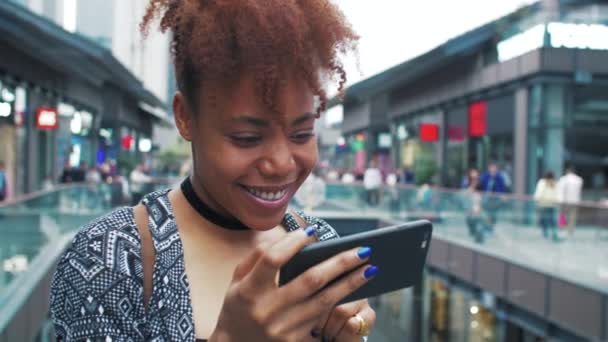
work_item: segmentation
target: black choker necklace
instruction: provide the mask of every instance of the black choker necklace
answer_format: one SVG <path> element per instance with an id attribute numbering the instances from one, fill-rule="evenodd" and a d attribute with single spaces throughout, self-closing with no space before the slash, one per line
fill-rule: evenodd
<path id="1" fill-rule="evenodd" d="M 236 219 L 223 216 L 203 202 L 194 190 L 194 189 L 189 176 L 181 184 L 181 189 L 186 199 L 192 207 L 194 209 L 203 217 L 214 224 L 220 227 L 231 230 L 247 230 L 251 229 Z"/>

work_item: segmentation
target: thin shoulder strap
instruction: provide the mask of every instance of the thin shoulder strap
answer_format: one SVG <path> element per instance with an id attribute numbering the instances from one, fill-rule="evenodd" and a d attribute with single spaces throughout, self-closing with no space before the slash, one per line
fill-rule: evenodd
<path id="1" fill-rule="evenodd" d="M 141 203 L 134 207 L 134 216 L 141 240 L 141 250 L 143 270 L 144 307 L 145 305 L 146 309 L 151 297 L 153 288 L 153 275 L 155 260 L 155 250 L 152 236 L 148 227 L 148 212 L 146 206 Z"/>

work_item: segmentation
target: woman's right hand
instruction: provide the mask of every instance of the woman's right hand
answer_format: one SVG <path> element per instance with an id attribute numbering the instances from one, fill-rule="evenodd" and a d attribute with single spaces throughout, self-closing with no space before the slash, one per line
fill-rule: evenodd
<path id="1" fill-rule="evenodd" d="M 359 257 L 357 248 L 337 255 L 311 268 L 290 282 L 280 287 L 277 282 L 279 269 L 305 246 L 314 241 L 315 228 L 310 227 L 289 234 L 269 247 L 260 247 L 236 267 L 231 284 L 228 288 L 215 330 L 209 339 L 210 342 L 271 341 L 302 341 L 313 340 L 310 333 L 317 325 L 318 321 L 334 308 L 340 300 L 367 282 L 364 272 L 369 266 L 363 265 L 367 259 Z M 337 277 L 354 269 L 351 273 L 324 289 L 326 285 Z"/>

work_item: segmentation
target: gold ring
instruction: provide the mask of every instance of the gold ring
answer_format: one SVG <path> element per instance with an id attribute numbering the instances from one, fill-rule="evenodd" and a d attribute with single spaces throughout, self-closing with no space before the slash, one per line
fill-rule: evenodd
<path id="1" fill-rule="evenodd" d="M 357 319 L 359 323 L 359 325 L 358 329 L 356 333 L 360 336 L 367 336 L 369 333 L 369 328 L 367 323 L 364 318 L 359 315 L 360 314 L 355 314 L 353 317 Z"/>

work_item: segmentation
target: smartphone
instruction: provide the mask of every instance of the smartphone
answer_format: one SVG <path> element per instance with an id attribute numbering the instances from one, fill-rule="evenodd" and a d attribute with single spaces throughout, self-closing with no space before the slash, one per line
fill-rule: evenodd
<path id="1" fill-rule="evenodd" d="M 428 250 L 430 245 L 432 232 L 432 224 L 427 220 L 419 220 L 384 228 L 380 228 L 344 237 L 311 244 L 305 247 L 281 268 L 279 278 L 280 286 L 284 285 L 313 266 L 344 251 L 358 247 L 372 247 L 372 254 L 367 263 L 379 267 L 379 273 L 367 283 L 357 290 L 341 300 L 339 304 L 376 296 L 392 291 L 409 287 L 419 282 L 422 276 Z M 347 272 L 331 282 L 328 286 L 348 273 Z"/>

